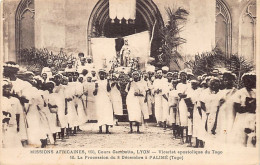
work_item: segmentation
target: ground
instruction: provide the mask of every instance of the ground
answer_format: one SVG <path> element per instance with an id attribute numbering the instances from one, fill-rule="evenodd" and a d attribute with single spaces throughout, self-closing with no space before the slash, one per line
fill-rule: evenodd
<path id="1" fill-rule="evenodd" d="M 95 123 L 87 123 L 81 126 L 82 132 L 80 132 L 75 136 L 71 136 L 63 143 L 59 138 L 57 141 L 57 145 L 55 145 L 55 148 L 141 148 L 139 147 L 146 148 L 167 148 L 186 147 L 188 144 L 181 145 L 180 143 L 179 145 L 180 139 L 174 139 L 172 134 L 172 130 L 168 129 L 163 131 L 163 128 L 157 127 L 155 123 L 149 123 L 147 127 L 141 126 L 140 129 L 142 133 L 137 135 L 136 131 L 136 127 L 134 125 L 134 133 L 130 134 L 128 132 L 130 131 L 128 122 L 120 122 L 118 126 L 113 126 L 113 128 L 110 128 L 111 134 L 98 134 L 98 125 Z M 103 130 L 104 132 L 104 127 Z"/>

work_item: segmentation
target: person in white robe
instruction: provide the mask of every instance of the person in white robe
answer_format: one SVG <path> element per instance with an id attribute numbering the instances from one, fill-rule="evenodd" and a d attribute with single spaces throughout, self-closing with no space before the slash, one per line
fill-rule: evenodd
<path id="1" fill-rule="evenodd" d="M 237 91 L 235 95 L 233 96 L 234 106 L 236 113 L 236 114 L 235 118 L 230 137 L 230 141 L 234 147 L 242 147 L 240 146 L 249 147 L 255 147 L 256 145 L 256 138 L 257 140 L 256 133 L 256 75 L 254 72 L 250 72 L 244 74 L 241 79 L 242 79 L 244 86 L 244 87 Z"/>
<path id="2" fill-rule="evenodd" d="M 75 91 L 75 96 L 74 98 L 76 109 L 78 113 L 78 122 L 79 126 L 77 126 L 77 131 L 81 131 L 82 130 L 78 127 L 81 125 L 82 125 L 87 122 L 87 115 L 86 115 L 84 102 L 82 98 L 84 94 L 83 79 L 83 77 L 81 76 L 79 77 L 77 72 L 76 71 L 74 75 Z"/>
<path id="3" fill-rule="evenodd" d="M 57 114 L 61 129 L 59 133 L 58 132 L 59 137 L 62 141 L 66 141 L 64 139 L 65 129 L 68 125 L 67 116 L 65 114 L 65 99 L 64 92 L 66 85 L 62 84 L 64 77 L 61 77 L 61 79 L 56 81 L 56 85 L 53 90 L 54 91 L 52 92 L 57 94 L 56 100 L 60 103 L 58 105 L 58 109 Z"/>
<path id="4" fill-rule="evenodd" d="M 165 105 L 163 108 L 163 123 L 164 121 L 163 125 L 165 130 L 169 124 L 170 124 L 172 128 L 172 123 L 169 121 L 170 117 L 170 104 L 172 103 L 168 102 L 173 100 L 169 100 L 169 94 L 171 90 L 172 92 L 173 88 L 173 81 L 172 83 L 173 76 L 172 78 L 173 74 L 172 72 L 168 72 L 167 74 L 166 72 L 166 76 L 167 82 L 165 88 L 164 86 L 162 93 L 163 91 L 163 99 L 164 97 L 163 101 Z"/>
<path id="5" fill-rule="evenodd" d="M 60 132 L 60 127 L 58 123 L 57 125 L 57 116 L 58 106 L 60 103 L 56 99 L 55 97 L 59 96 L 55 93 L 53 93 L 54 83 L 52 82 L 48 82 L 45 86 L 42 93 L 42 97 L 44 101 L 44 105 L 41 109 L 41 111 L 45 114 L 47 119 L 48 127 L 46 128 L 48 132 L 47 133 L 50 143 L 55 145 L 56 141 L 56 133 L 59 132 Z"/>
<path id="6" fill-rule="evenodd" d="M 166 99 L 162 97 L 164 96 L 162 92 L 164 87 L 168 86 L 167 85 L 166 83 L 167 83 L 166 79 L 162 77 L 162 70 L 158 70 L 157 73 L 157 79 L 155 79 L 153 84 L 154 90 L 155 107 L 155 114 L 156 120 L 158 124 L 158 126 L 161 126 L 162 128 L 163 114 L 163 108 L 168 106 L 168 104 L 163 104 L 168 102 L 162 99 Z"/>
<path id="7" fill-rule="evenodd" d="M 78 115 L 75 104 L 74 99 L 76 91 L 75 84 L 74 82 L 73 84 L 73 73 L 69 72 L 68 74 L 67 72 L 68 78 L 68 84 L 64 92 L 65 96 L 65 113 L 67 116 L 68 121 L 68 125 L 67 138 L 69 135 L 74 136 L 78 125 Z"/>
<path id="8" fill-rule="evenodd" d="M 225 72 L 223 75 L 223 81 L 224 89 L 220 91 L 221 98 L 220 102 L 220 106 L 217 120 L 216 133 L 216 140 L 219 144 L 217 145 L 224 145 L 228 143 L 228 135 L 229 137 L 233 126 L 233 125 L 235 118 L 235 112 L 236 114 L 234 107 L 233 97 L 235 94 L 237 90 L 234 86 L 234 82 L 236 79 L 236 75 L 232 73 L 228 72 Z"/>
<path id="9" fill-rule="evenodd" d="M 116 125 L 118 125 L 118 120 L 119 116 L 122 116 L 123 114 L 123 106 L 121 94 L 120 90 L 121 88 L 118 80 L 119 74 L 115 73 L 113 73 L 112 76 L 112 80 L 110 81 L 111 85 L 111 87 L 110 96 L 113 107 L 115 117 Z"/>
<path id="10" fill-rule="evenodd" d="M 94 92 L 94 93 L 96 96 L 96 107 L 98 122 L 99 129 L 99 133 L 102 133 L 102 126 L 106 125 L 106 133 L 108 134 L 112 133 L 109 130 L 109 126 L 113 126 L 113 110 L 112 103 L 109 96 L 110 94 L 111 89 L 110 85 L 109 80 L 106 79 L 106 73 L 104 69 L 100 69 L 99 72 L 99 80 L 96 81 L 96 88 Z"/>
<path id="11" fill-rule="evenodd" d="M 180 71 L 180 80 L 181 82 L 177 84 L 176 89 L 178 93 L 180 102 L 179 100 L 178 110 L 180 122 L 180 128 L 179 126 L 181 138 L 181 143 L 184 143 L 183 139 L 184 135 L 184 129 L 186 132 L 186 136 L 187 138 L 188 128 L 188 109 L 184 100 L 185 97 L 186 99 L 187 93 L 187 89 L 191 87 L 189 83 L 187 81 L 187 76 L 186 72 L 182 71 L 181 73 Z"/>
<path id="12" fill-rule="evenodd" d="M 215 138 L 216 140 L 216 122 L 215 122 L 217 118 L 219 110 L 219 105 L 221 97 L 221 93 L 219 93 L 220 85 L 220 81 L 218 78 L 214 77 L 212 77 L 209 82 L 209 87 L 207 93 L 203 93 L 204 97 L 201 101 L 205 103 L 206 113 L 206 118 L 203 119 L 203 125 L 205 122 L 205 126 L 206 134 L 204 135 L 204 139 L 205 143 L 204 147 L 207 147 L 214 146 L 214 144 L 216 144 Z"/>
<path id="13" fill-rule="evenodd" d="M 3 96 L 1 102 L 1 112 L 3 117 L 2 120 L 2 147 L 5 148 L 22 148 L 21 137 L 18 132 L 19 130 L 18 122 L 16 120 L 16 110 L 13 106 L 14 104 L 13 100 L 11 96 L 11 83 L 8 81 L 4 81 L 2 82 L 3 88 Z"/>
<path id="14" fill-rule="evenodd" d="M 140 128 L 140 124 L 142 121 L 142 109 L 141 111 L 142 106 L 139 101 L 143 100 L 138 98 L 140 97 L 144 97 L 144 93 L 142 93 L 140 88 L 138 88 L 142 86 L 138 85 L 140 78 L 140 73 L 136 71 L 132 73 L 133 81 L 128 83 L 126 87 L 126 92 L 128 92 L 126 99 L 127 108 L 128 112 L 128 116 L 130 127 L 130 132 L 128 133 L 133 133 L 133 122 L 136 122 L 137 129 L 137 133 L 140 133 L 139 126 Z"/>
<path id="15" fill-rule="evenodd" d="M 25 98 L 29 100 L 28 104 L 25 105 L 25 107 L 28 125 L 27 131 L 28 135 L 28 142 L 30 146 L 45 148 L 47 145 L 47 135 L 50 134 L 50 130 L 46 116 L 44 112 L 43 111 L 44 105 L 44 101 L 42 97 L 42 92 L 39 90 L 35 88 L 29 88 L 25 90 L 24 94 Z"/>
<path id="16" fill-rule="evenodd" d="M 196 80 L 192 80 L 190 81 L 191 85 L 191 88 L 188 88 L 187 91 L 187 97 L 185 99 L 186 104 L 188 108 L 188 138 L 187 140 L 189 144 L 188 147 L 192 147 L 192 141 L 193 133 L 194 113 L 197 109 L 196 102 L 197 104 L 197 98 L 199 94 L 197 89 L 198 87 L 198 82 Z"/>
<path id="17" fill-rule="evenodd" d="M 92 121 L 97 120 L 96 105 L 95 106 L 96 102 L 96 95 L 95 97 L 93 93 L 95 89 L 95 82 L 92 82 L 92 75 L 88 74 L 87 77 L 87 81 L 83 83 L 84 87 L 84 93 L 86 97 L 86 111 L 87 119 L 88 121 Z"/>

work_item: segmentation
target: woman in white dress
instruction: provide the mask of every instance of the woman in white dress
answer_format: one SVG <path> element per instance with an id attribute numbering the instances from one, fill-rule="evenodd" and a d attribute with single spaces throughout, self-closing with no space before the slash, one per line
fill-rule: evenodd
<path id="1" fill-rule="evenodd" d="M 47 143 L 47 135 L 50 131 L 49 130 L 49 126 L 46 117 L 45 113 L 42 110 L 44 106 L 44 102 L 42 96 L 42 92 L 39 90 L 35 88 L 30 88 L 26 90 L 25 90 L 24 94 L 25 98 L 29 100 L 29 103 L 25 105 L 26 114 L 27 118 L 28 126 L 27 130 L 28 136 L 28 141 L 29 145 L 35 146 L 37 147 L 41 146 L 42 148 L 46 147 Z"/>
<path id="2" fill-rule="evenodd" d="M 132 73 L 133 79 L 133 81 L 129 83 L 126 87 L 126 91 L 128 92 L 126 99 L 127 108 L 128 112 L 128 116 L 130 124 L 130 132 L 128 133 L 133 133 L 133 129 L 132 126 L 133 122 L 136 122 L 137 129 L 137 133 L 140 133 L 139 127 L 142 120 L 142 114 L 140 102 L 139 97 L 144 97 L 143 93 L 141 93 L 140 89 L 137 83 L 140 79 L 140 75 L 137 71 Z"/>
<path id="3" fill-rule="evenodd" d="M 113 126 L 113 110 L 112 103 L 109 96 L 109 92 L 111 91 L 109 80 L 106 79 L 106 74 L 105 70 L 101 69 L 99 72 L 99 80 L 95 81 L 98 83 L 96 83 L 97 85 L 95 90 L 94 93 L 96 96 L 96 106 L 97 114 L 99 129 L 99 133 L 102 133 L 102 126 L 105 125 L 106 127 L 106 133 L 109 134 L 110 134 L 109 130 L 109 126 Z"/>
<path id="4" fill-rule="evenodd" d="M 233 97 L 237 90 L 234 86 L 234 82 L 237 76 L 232 73 L 226 72 L 223 75 L 223 77 L 224 89 L 220 91 L 221 97 L 219 111 L 217 120 L 216 133 L 217 138 L 216 139 L 220 145 L 227 144 L 228 135 L 229 137 L 232 129 L 235 118 L 235 113 L 234 106 Z"/>
<path id="5" fill-rule="evenodd" d="M 3 81 L 3 95 L 1 104 L 2 116 L 3 114 L 2 123 L 2 145 L 3 143 L 2 147 L 7 148 L 22 148 L 21 138 L 19 135 L 18 130 L 19 128 L 17 124 L 16 117 L 16 109 L 13 108 L 12 105 L 15 102 L 12 102 L 11 91 L 11 84 L 7 81 Z"/>
<path id="6" fill-rule="evenodd" d="M 56 86 L 54 88 L 53 92 L 58 94 L 57 98 L 56 98 L 60 104 L 58 106 L 58 113 L 57 111 L 58 119 L 60 124 L 61 130 L 59 134 L 58 132 L 59 138 L 61 138 L 63 142 L 64 140 L 65 129 L 68 125 L 67 116 L 65 114 L 65 99 L 64 92 L 66 85 L 60 83 L 63 83 L 63 78 L 65 81 L 64 77 L 61 77 L 61 79 L 56 81 Z"/>

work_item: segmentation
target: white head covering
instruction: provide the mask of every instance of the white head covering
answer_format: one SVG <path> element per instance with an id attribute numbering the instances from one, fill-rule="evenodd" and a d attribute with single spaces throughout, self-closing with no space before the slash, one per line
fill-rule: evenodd
<path id="1" fill-rule="evenodd" d="M 163 71 L 167 71 L 168 72 L 169 71 L 169 67 L 165 66 L 163 67 L 162 68 Z"/>

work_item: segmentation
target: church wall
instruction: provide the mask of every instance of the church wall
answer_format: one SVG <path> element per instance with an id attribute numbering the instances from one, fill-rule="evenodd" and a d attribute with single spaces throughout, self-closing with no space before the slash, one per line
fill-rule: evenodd
<path id="1" fill-rule="evenodd" d="M 35 48 L 46 48 L 51 51 L 59 52 L 61 47 L 65 49 L 63 50 L 69 54 L 74 53 L 76 56 L 78 52 L 83 52 L 88 55 L 88 39 L 87 28 L 90 15 L 98 0 L 43 0 L 35 0 Z M 164 7 L 171 7 L 176 8 L 181 7 L 189 11 L 190 14 L 181 34 L 181 37 L 187 39 L 187 43 L 181 46 L 179 50 L 184 57 L 184 60 L 188 60 L 198 53 L 211 50 L 215 45 L 215 0 L 184 0 L 180 1 L 168 0 L 152 0 L 157 6 L 162 16 L 165 23 L 167 22 L 167 15 Z M 15 49 L 15 12 L 20 0 L 4 0 L 3 7 L 4 8 L 3 33 L 4 49 L 5 61 L 10 60 L 16 60 Z M 230 10 L 232 22 L 232 53 L 238 53 L 239 45 L 239 21 L 242 12 L 249 1 L 245 0 L 233 1 L 235 0 L 224 0 Z"/>
<path id="2" fill-rule="evenodd" d="M 20 1 L 21 0 L 5 0 L 1 5 L 3 4 L 3 41 L 3 45 L 4 61 L 16 61 L 16 57 L 15 42 L 15 15 L 16 9 Z"/>

